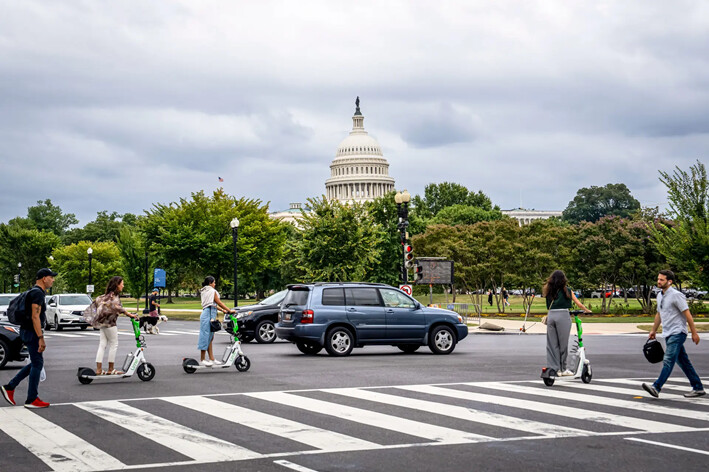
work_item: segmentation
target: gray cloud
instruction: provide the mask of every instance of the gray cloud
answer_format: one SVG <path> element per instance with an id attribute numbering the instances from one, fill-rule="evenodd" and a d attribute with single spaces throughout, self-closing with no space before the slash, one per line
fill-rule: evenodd
<path id="1" fill-rule="evenodd" d="M 271 203 L 274 210 L 322 193 L 336 146 L 350 131 L 354 96 L 361 95 L 366 128 L 381 144 L 398 186 L 420 193 L 428 182 L 455 181 L 487 193 L 503 208 L 523 206 L 562 210 L 580 187 L 624 181 L 644 205 L 662 204 L 667 198 L 656 171 L 689 166 L 698 158 L 705 161 L 709 135 L 709 7 L 690 0 L 677 2 L 647 1 L 578 3 L 538 1 L 458 2 L 359 2 L 347 4 L 317 1 L 304 5 L 290 2 L 163 1 L 149 2 L 38 1 L 4 2 L 0 30 L 0 222 L 21 214 L 38 199 L 50 198 L 86 223 L 100 210 L 141 212 L 153 203 L 172 201 L 198 190 L 217 188 L 220 175 L 228 192 Z"/>

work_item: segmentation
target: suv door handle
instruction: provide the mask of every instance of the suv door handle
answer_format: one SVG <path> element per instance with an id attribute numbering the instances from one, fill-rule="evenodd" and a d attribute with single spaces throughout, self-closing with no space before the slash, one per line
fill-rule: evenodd
<path id="1" fill-rule="evenodd" d="M 353 312 L 357 311 L 356 310 L 356 308 L 352 307 L 348 308 L 348 311 Z"/>
<path id="2" fill-rule="evenodd" d="M 390 309 L 386 310 L 386 313 L 389 314 L 393 314 L 394 312 L 394 310 L 393 309 Z"/>

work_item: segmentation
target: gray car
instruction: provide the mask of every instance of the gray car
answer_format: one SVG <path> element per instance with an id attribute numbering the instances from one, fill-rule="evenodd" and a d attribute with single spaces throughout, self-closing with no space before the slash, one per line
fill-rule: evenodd
<path id="1" fill-rule="evenodd" d="M 368 345 L 392 345 L 407 353 L 412 353 L 426 344 L 434 354 L 451 354 L 457 343 L 468 335 L 468 329 L 461 316 L 452 311 L 426 307 L 396 288 L 383 284 L 359 283 L 313 283 L 288 286 L 289 291 L 282 303 L 276 333 L 279 338 L 295 343 L 299 350 L 305 354 L 317 354 L 324 347 L 331 356 L 348 356 L 353 348 Z"/>

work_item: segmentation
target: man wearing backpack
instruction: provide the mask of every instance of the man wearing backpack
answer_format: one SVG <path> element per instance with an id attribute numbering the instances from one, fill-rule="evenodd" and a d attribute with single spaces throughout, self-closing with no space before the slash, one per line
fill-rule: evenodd
<path id="1" fill-rule="evenodd" d="M 38 395 L 38 386 L 44 363 L 42 354 L 46 347 L 42 329 L 46 320 L 45 291 L 53 285 L 56 273 L 47 268 L 42 268 L 37 273 L 35 286 L 25 294 L 25 314 L 21 316 L 20 335 L 28 350 L 31 362 L 22 369 L 18 373 L 9 383 L 0 387 L 3 396 L 10 404 L 15 405 L 14 395 L 15 389 L 23 379 L 29 376 L 29 382 L 27 398 L 24 406 L 31 409 L 40 408 L 47 408 L 50 404 L 41 400 Z"/>

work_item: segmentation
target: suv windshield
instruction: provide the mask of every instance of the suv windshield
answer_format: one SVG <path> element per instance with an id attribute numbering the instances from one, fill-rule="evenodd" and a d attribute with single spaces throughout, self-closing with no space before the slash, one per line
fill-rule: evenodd
<path id="1" fill-rule="evenodd" d="M 289 290 L 283 290 L 272 295 L 266 298 L 258 303 L 260 305 L 276 305 L 282 302 Z"/>
<path id="2" fill-rule="evenodd" d="M 305 289 L 298 290 L 289 290 L 283 302 L 283 306 L 286 307 L 294 305 L 303 306 L 301 305 L 306 305 L 308 298 L 309 290 Z"/>
<path id="3" fill-rule="evenodd" d="M 65 296 L 60 296 L 59 299 L 61 305 L 87 305 L 91 304 L 91 299 L 86 295 L 69 295 Z"/>
<path id="4" fill-rule="evenodd" d="M 13 299 L 18 295 L 6 295 L 4 296 L 0 296 L 0 305 L 5 306 L 5 305 L 9 305 L 12 299 Z"/>

